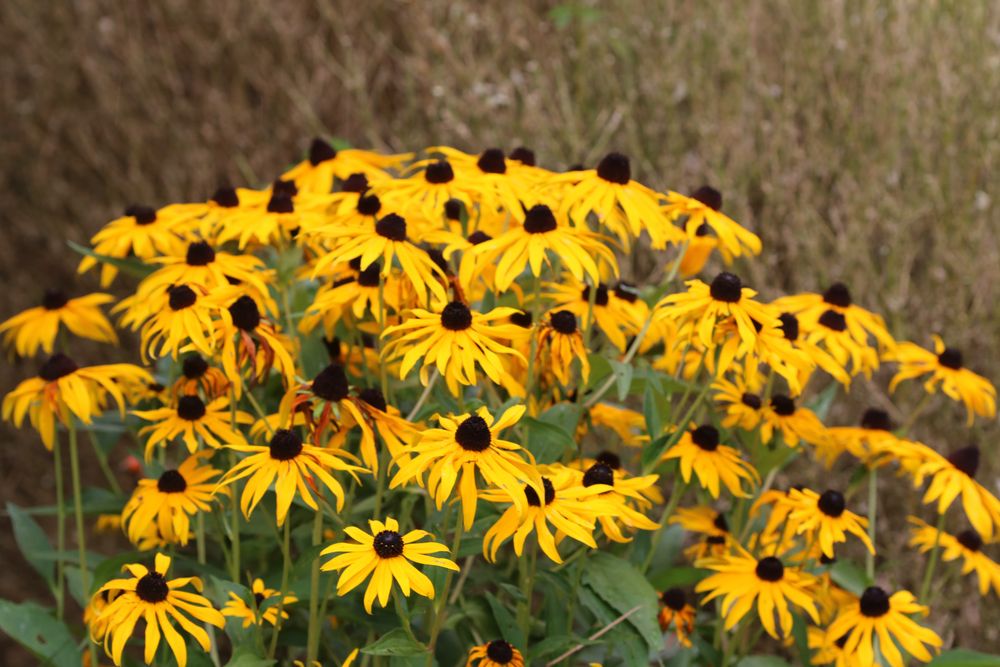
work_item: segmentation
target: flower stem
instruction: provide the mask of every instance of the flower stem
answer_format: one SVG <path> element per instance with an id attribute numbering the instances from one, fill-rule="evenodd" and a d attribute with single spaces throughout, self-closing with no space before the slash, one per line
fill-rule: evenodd
<path id="1" fill-rule="evenodd" d="M 107 458 L 101 450 L 98 444 L 97 440 L 92 431 L 88 431 L 88 436 L 98 462 L 111 490 L 117 495 L 122 495 L 122 490 L 118 482 L 108 464 Z"/>
<path id="2" fill-rule="evenodd" d="M 282 625 L 283 617 L 282 618 L 285 595 L 287 592 L 291 561 L 290 552 L 290 530 L 291 520 L 290 516 L 286 516 L 284 525 L 283 536 L 283 545 L 282 549 L 283 557 L 283 565 L 282 570 L 281 585 L 279 593 L 280 597 L 275 618 L 275 623 L 267 656 L 268 659 L 273 659 L 276 652 L 278 639 Z"/>
<path id="3" fill-rule="evenodd" d="M 627 364 L 631 362 L 638 350 L 643 340 L 647 334 L 652 321 L 648 318 L 643 327 L 637 335 L 622 360 L 622 363 Z M 584 405 L 586 409 L 593 407 L 602 397 L 617 381 L 617 377 L 612 373 L 598 389 L 590 395 Z"/>
<path id="4" fill-rule="evenodd" d="M 537 553 L 538 549 L 536 543 L 531 543 L 527 548 L 528 553 L 523 555 L 519 560 L 519 566 L 523 564 L 520 573 L 520 586 L 525 600 L 518 605 L 517 621 L 527 644 L 530 631 L 532 602 L 537 566 Z M 522 648 L 527 649 L 527 645 Z"/>
<path id="5" fill-rule="evenodd" d="M 455 571 L 449 570 L 447 574 L 442 592 L 433 604 L 436 609 L 431 628 L 426 663 L 426 667 L 430 667 L 434 664 L 435 648 L 444 621 L 449 592 Z M 456 514 L 456 521 L 451 556 L 453 560 L 457 560 L 462 537 L 464 533 L 463 513 L 459 510 Z"/>
<path id="6" fill-rule="evenodd" d="M 312 564 L 310 579 L 310 593 L 309 622 L 307 638 L 307 665 L 311 665 L 318 657 L 320 626 L 319 608 L 320 604 L 319 592 L 320 574 L 320 559 L 318 554 Z M 321 545 L 323 525 L 323 512 L 319 509 L 314 515 L 312 534 L 312 542 L 313 546 Z"/>
<path id="7" fill-rule="evenodd" d="M 57 550 L 59 557 L 56 562 L 56 574 L 55 591 L 57 618 L 62 618 L 64 609 L 65 593 L 65 570 L 63 556 L 65 549 L 66 518 L 64 494 L 63 469 L 60 438 L 55 438 L 53 449 L 56 493 L 57 527 Z"/>
<path id="8" fill-rule="evenodd" d="M 667 521 L 678 505 L 687 487 L 687 483 L 683 481 L 680 477 L 677 477 L 667 504 L 662 513 L 659 520 L 659 525 L 654 532 L 651 539 L 649 551 L 644 559 L 641 570 L 642 573 L 646 573 L 651 565 L 656 549 L 659 537 L 663 530 Z"/>
<path id="9" fill-rule="evenodd" d="M 72 418 L 67 420 L 68 425 L 70 458 L 78 549 L 81 589 L 84 605 L 90 596 L 90 574 L 87 561 L 85 529 L 82 500 L 82 495 L 77 432 L 75 423 Z M 91 664 L 97 665 L 96 645 L 92 642 L 88 642 Z"/>
<path id="10" fill-rule="evenodd" d="M 874 546 L 876 535 L 877 511 L 877 469 L 873 468 L 869 472 L 868 489 L 868 513 L 869 511 L 868 536 L 870 541 Z M 866 574 L 870 582 L 874 580 L 875 568 L 875 555 L 869 550 L 866 554 Z"/>
<path id="11" fill-rule="evenodd" d="M 935 541 L 924 574 L 919 593 L 918 601 L 925 601 L 929 592 L 935 569 L 939 560 L 940 550 L 940 539 L 943 528 L 945 517 L 945 512 L 939 514 L 938 520 L 935 526 L 936 530 Z"/>

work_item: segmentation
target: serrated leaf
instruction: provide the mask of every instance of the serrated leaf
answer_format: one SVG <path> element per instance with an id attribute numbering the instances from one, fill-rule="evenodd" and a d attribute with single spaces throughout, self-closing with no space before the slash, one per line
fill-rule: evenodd
<path id="1" fill-rule="evenodd" d="M 79 667 L 81 658 L 76 641 L 65 624 L 53 617 L 49 610 L 34 603 L 28 602 L 18 604 L 0 599 L 0 629 L 40 659 L 40 663 L 54 667 Z"/>
<path id="2" fill-rule="evenodd" d="M 563 402 L 552 406 L 539 415 L 538 419 L 558 427 L 568 434 L 574 434 L 576 430 L 583 412 L 583 406 L 577 403 Z"/>
<path id="3" fill-rule="evenodd" d="M 860 596 L 866 588 L 870 585 L 870 581 L 862 568 L 850 561 L 842 560 L 837 560 L 830 570 L 831 577 L 836 584 L 848 591 L 856 595 Z"/>
<path id="4" fill-rule="evenodd" d="M 614 374 L 617 388 L 618 401 L 624 401 L 630 392 L 634 371 L 634 367 L 630 364 L 625 363 L 615 360 L 608 360 L 611 366 Z"/>
<path id="5" fill-rule="evenodd" d="M 6 507 L 12 523 L 15 540 L 26 561 L 40 574 L 51 588 L 54 584 L 54 563 L 37 558 L 38 554 L 51 551 L 52 547 L 45 533 L 33 518 L 16 505 L 9 502 Z"/>
<path id="6" fill-rule="evenodd" d="M 605 552 L 596 552 L 589 557 L 582 578 L 582 583 L 589 588 L 619 615 L 625 614 L 637 606 L 641 606 L 624 621 L 637 631 L 651 650 L 658 650 L 662 644 L 662 634 L 657 620 L 658 604 L 657 593 L 641 573 L 629 562 Z"/>
<path id="7" fill-rule="evenodd" d="M 571 435 L 557 426 L 531 417 L 523 417 L 520 423 L 527 428 L 527 440 L 526 447 L 534 456 L 538 464 L 552 463 L 558 460 L 564 451 L 568 448 L 575 449 L 577 444 Z"/>
<path id="8" fill-rule="evenodd" d="M 410 638 L 402 628 L 395 628 L 384 635 L 374 642 L 362 648 L 361 652 L 369 655 L 390 656 L 414 656 L 424 654 L 428 651 L 426 646 Z"/>
<path id="9" fill-rule="evenodd" d="M 966 649 L 953 649 L 944 652 L 935 657 L 928 665 L 928 667 L 996 667 L 1000 666 L 1000 656 L 983 653 Z"/>
<path id="10" fill-rule="evenodd" d="M 487 593 L 485 596 L 490 607 L 494 619 L 503 639 L 515 646 L 523 648 L 526 644 L 526 639 L 514 616 L 494 595 Z"/>

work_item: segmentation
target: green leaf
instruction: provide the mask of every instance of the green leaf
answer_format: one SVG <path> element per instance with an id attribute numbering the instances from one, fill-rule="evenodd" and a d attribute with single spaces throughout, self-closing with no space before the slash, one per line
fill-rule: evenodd
<path id="1" fill-rule="evenodd" d="M 225 667 L 270 667 L 276 663 L 276 660 L 266 658 L 258 653 L 248 645 L 244 644 L 236 648 L 231 658 Z"/>
<path id="2" fill-rule="evenodd" d="M 495 621 L 503 639 L 517 647 L 526 647 L 526 639 L 515 618 L 511 612 L 493 595 L 488 592 L 485 596 L 490 607 Z"/>
<path id="3" fill-rule="evenodd" d="M 553 425 L 558 427 L 568 434 L 574 434 L 578 426 L 581 417 L 583 413 L 583 406 L 577 403 L 563 402 L 555 405 L 546 410 L 539 416 L 539 420 Z"/>
<path id="4" fill-rule="evenodd" d="M 564 451 L 568 448 L 576 449 L 576 443 L 572 436 L 561 428 L 552 424 L 530 417 L 525 417 L 520 421 L 527 429 L 527 448 L 535 457 L 537 463 L 541 464 L 552 463 L 558 460 Z"/>
<path id="5" fill-rule="evenodd" d="M 844 560 L 837 560 L 833 565 L 830 571 L 831 576 L 834 582 L 846 590 L 856 595 L 860 596 L 866 588 L 870 585 L 870 581 L 862 568 L 852 562 Z"/>
<path id="6" fill-rule="evenodd" d="M 7 512 L 12 522 L 15 540 L 26 561 L 40 574 L 51 588 L 54 584 L 54 563 L 37 558 L 37 554 L 51 551 L 52 547 L 45 533 L 33 518 L 16 505 L 12 503 L 7 503 Z"/>
<path id="7" fill-rule="evenodd" d="M 608 360 L 613 370 L 616 381 L 618 400 L 623 402 L 628 395 L 631 387 L 633 377 L 634 369 L 633 365 L 614 360 Z"/>
<path id="8" fill-rule="evenodd" d="M 361 653 L 383 656 L 413 656 L 427 653 L 427 646 L 413 640 L 402 628 L 395 628 L 384 635 L 374 642 L 361 649 Z"/>
<path id="9" fill-rule="evenodd" d="M 829 386 L 822 391 L 815 399 L 811 401 L 809 406 L 820 419 L 825 421 L 840 386 L 838 382 L 831 382 Z"/>
<path id="10" fill-rule="evenodd" d="M 928 667 L 996 667 L 1000 666 L 1000 656 L 982 653 L 966 649 L 953 649 L 944 652 L 934 658 L 928 665 Z"/>
<path id="11" fill-rule="evenodd" d="M 59 667 L 79 667 L 81 658 L 76 641 L 65 624 L 53 617 L 47 609 L 31 602 L 18 604 L 0 599 L 0 629 L 40 659 L 43 664 Z"/>
<path id="12" fill-rule="evenodd" d="M 76 243 L 72 241 L 66 241 L 71 249 L 83 255 L 95 258 L 98 262 L 112 265 L 124 273 L 140 278 L 146 277 L 158 267 L 146 264 L 136 258 L 122 259 L 99 254 L 87 247 Z"/>
<path id="13" fill-rule="evenodd" d="M 804 665 L 812 664 L 812 653 L 808 645 L 808 635 L 806 619 L 800 614 L 794 614 L 793 637 L 799 657 L 800 663 Z"/>
<path id="14" fill-rule="evenodd" d="M 684 587 L 689 586 L 699 581 L 709 574 L 711 571 L 693 567 L 676 567 L 667 569 L 650 577 L 651 582 L 655 585 L 657 589 L 663 590 L 673 587 Z"/>
<path id="15" fill-rule="evenodd" d="M 621 656 L 625 664 L 630 665 L 648 664 L 649 649 L 645 640 L 634 627 L 626 621 L 616 625 L 601 637 L 601 643 Z M 589 610 L 596 618 L 598 627 L 606 627 L 617 619 L 619 614 L 590 588 L 582 585 L 578 593 L 581 604 Z"/>
<path id="16" fill-rule="evenodd" d="M 746 656 L 737 663 L 737 667 L 789 667 L 789 663 L 783 659 L 777 656 L 761 655 Z"/>
<path id="17" fill-rule="evenodd" d="M 662 634 L 657 620 L 658 604 L 657 593 L 641 573 L 629 562 L 605 552 L 596 552 L 589 557 L 582 578 L 583 584 L 588 587 L 620 616 L 639 606 L 624 622 L 638 632 L 650 650 L 658 650 L 662 644 Z"/>
<path id="18" fill-rule="evenodd" d="M 668 414 L 669 407 L 666 399 L 661 392 L 657 391 L 652 385 L 647 385 L 643 397 L 643 412 L 645 419 L 648 433 L 652 436 L 656 436 L 661 433 L 663 429 L 665 416 Z"/>

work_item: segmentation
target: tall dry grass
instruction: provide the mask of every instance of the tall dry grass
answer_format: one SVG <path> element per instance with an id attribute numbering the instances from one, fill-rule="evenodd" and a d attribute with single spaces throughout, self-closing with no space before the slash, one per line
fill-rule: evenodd
<path id="1" fill-rule="evenodd" d="M 278 2 L 231 0 L 130 3 L 94 0 L 59 3 L 10 0 L 0 4 L 0 128 L 0 162 L 3 174 L 0 315 L 31 305 L 45 285 L 74 280 L 65 238 L 82 241 L 130 202 L 162 203 L 205 196 L 221 181 L 259 183 L 268 180 L 316 134 L 336 135 L 357 144 L 394 150 L 447 142 L 473 151 L 491 145 L 533 147 L 547 167 L 592 161 L 611 148 L 629 153 L 640 177 L 653 185 L 686 190 L 708 181 L 724 191 L 727 211 L 761 233 L 766 254 L 743 271 L 768 293 L 819 288 L 838 278 L 849 283 L 858 301 L 887 314 L 897 335 L 927 343 L 930 332 L 943 332 L 977 370 L 1000 381 L 1000 7 L 990 1 L 947 2 L 805 1 L 749 0 L 737 3 L 624 0 L 616 2 Z M 2 427 L 0 496 L 24 502 L 52 496 L 48 464 L 33 438 Z M 970 586 L 951 584 L 943 602 L 962 615 L 958 642 L 996 647 L 997 629 L 977 627 L 977 618 L 999 613 L 993 600 L 980 607 Z M 941 403 L 944 415 L 918 432 L 938 446 L 959 445 L 968 437 L 957 411 Z M 906 495 L 879 530 L 902 532 L 903 509 L 914 500 Z M 9 569 L 3 578 L 3 596 L 32 595 Z M 990 450 L 999 433 L 995 423 L 977 426 L 972 435 Z M 887 401 L 880 383 L 860 387 L 862 401 Z M 5 389 L 29 370 L 6 368 L 0 374 Z M 996 460 L 984 478 L 995 487 Z"/>

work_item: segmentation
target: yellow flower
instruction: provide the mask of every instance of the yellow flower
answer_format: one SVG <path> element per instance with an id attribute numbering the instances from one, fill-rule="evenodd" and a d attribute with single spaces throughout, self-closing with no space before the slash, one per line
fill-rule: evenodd
<path id="1" fill-rule="evenodd" d="M 817 538 L 821 552 L 829 558 L 834 558 L 834 544 L 846 541 L 846 531 L 861 539 L 869 551 L 874 554 L 875 550 L 865 530 L 868 524 L 867 519 L 847 510 L 844 495 L 838 491 L 828 490 L 821 494 L 808 489 L 792 489 L 789 493 L 789 503 L 793 506 L 788 515 L 789 524 L 795 526 L 796 534 L 808 533 L 811 540 Z"/>
<path id="2" fill-rule="evenodd" d="M 762 412 L 765 421 L 760 428 L 761 439 L 764 444 L 771 442 L 776 431 L 780 431 L 785 444 L 790 447 L 797 447 L 801 440 L 811 443 L 821 443 L 826 439 L 825 427 L 816 415 L 810 409 L 796 405 L 794 399 L 782 394 L 774 394 Z"/>
<path id="3" fill-rule="evenodd" d="M 571 370 L 574 359 L 579 360 L 581 380 L 584 384 L 589 380 L 590 366 L 582 334 L 577 325 L 577 317 L 568 310 L 559 310 L 551 313 L 539 329 L 538 340 L 538 355 L 548 351 L 548 367 L 563 386 L 571 386 Z"/>
<path id="4" fill-rule="evenodd" d="M 470 649 L 466 667 L 524 667 L 525 663 L 522 654 L 514 646 L 502 639 L 497 639 Z"/>
<path id="5" fill-rule="evenodd" d="M 762 411 L 763 403 L 761 395 L 762 383 L 759 379 L 759 375 L 747 377 L 740 372 L 732 381 L 722 378 L 716 378 L 711 387 L 716 390 L 715 399 L 725 410 L 726 415 L 722 421 L 722 426 L 727 429 L 737 426 L 746 431 L 751 431 L 756 428 L 763 418 Z"/>
<path id="6" fill-rule="evenodd" d="M 94 254 L 83 257 L 77 271 L 82 274 L 102 262 L 101 280 L 102 287 L 107 287 L 118 273 L 118 268 L 111 263 L 101 261 L 101 257 L 124 259 L 131 254 L 141 260 L 148 260 L 159 254 L 169 254 L 176 251 L 181 245 L 181 234 L 192 219 L 189 205 L 175 204 L 156 210 L 148 206 L 132 205 L 127 207 L 123 215 L 104 226 L 91 240 Z"/>
<path id="7" fill-rule="evenodd" d="M 645 319 L 641 311 L 636 309 L 634 302 L 622 297 L 617 289 L 611 288 L 603 283 L 599 283 L 593 296 L 593 308 L 590 303 L 592 287 L 576 280 L 567 274 L 560 283 L 544 283 L 544 287 L 549 291 L 542 297 L 555 303 L 552 309 L 569 311 L 580 318 L 583 329 L 591 327 L 591 318 L 614 346 L 623 352 L 627 344 L 627 336 L 635 335 L 641 329 Z"/>
<path id="8" fill-rule="evenodd" d="M 82 338 L 116 344 L 118 339 L 113 327 L 99 307 L 115 300 L 110 294 L 96 293 L 76 298 L 70 298 L 60 291 L 50 289 L 44 293 L 41 305 L 18 313 L 0 324 L 4 344 L 22 357 L 34 356 L 40 347 L 46 354 L 51 354 L 61 325 L 66 327 L 71 333 Z"/>
<path id="9" fill-rule="evenodd" d="M 231 443 L 245 444 L 246 440 L 238 428 L 238 424 L 251 424 L 254 420 L 250 414 L 237 410 L 235 414 L 235 423 L 232 423 L 229 397 L 223 396 L 212 400 L 207 404 L 195 394 L 178 397 L 176 405 L 150 410 L 131 411 L 135 416 L 154 423 L 139 430 L 140 437 L 149 433 L 144 452 L 146 460 L 150 460 L 154 447 L 161 445 L 165 447 L 177 437 L 181 437 L 189 452 L 193 454 L 200 448 L 199 440 L 215 449 Z"/>
<path id="10" fill-rule="evenodd" d="M 661 606 L 658 616 L 658 620 L 662 631 L 667 631 L 673 624 L 678 643 L 687 648 L 693 646 L 689 636 L 694 632 L 695 608 L 687 602 L 687 597 L 682 589 L 674 587 L 660 593 L 660 600 Z"/>
<path id="11" fill-rule="evenodd" d="M 679 441 L 663 454 L 662 460 L 679 459 L 681 474 L 685 482 L 690 482 L 692 472 L 697 475 L 700 485 L 708 490 L 713 498 L 719 498 L 720 482 L 736 497 L 747 497 L 746 493 L 743 489 L 743 483 L 759 484 L 760 479 L 755 469 L 745 461 L 737 450 L 721 444 L 718 430 L 713 426 L 706 424 L 684 432 Z"/>
<path id="12" fill-rule="evenodd" d="M 1000 565 L 982 551 L 984 543 L 982 537 L 974 530 L 968 528 L 955 536 L 938 530 L 916 517 L 910 515 L 908 519 L 912 525 L 909 546 L 918 548 L 921 553 L 926 553 L 938 547 L 942 548 L 941 559 L 946 562 L 962 559 L 962 574 L 967 575 L 974 571 L 977 575 L 980 594 L 985 597 L 991 589 L 1000 596 Z"/>
<path id="13" fill-rule="evenodd" d="M 335 179 L 345 180 L 356 174 L 361 174 L 370 179 L 386 178 L 385 170 L 398 167 L 412 156 L 412 154 L 384 155 L 372 151 L 356 149 L 336 149 L 324 139 L 315 138 L 310 145 L 307 158 L 282 174 L 282 179 L 294 181 L 299 190 L 312 194 L 329 194 L 333 188 Z"/>
<path id="14" fill-rule="evenodd" d="M 181 348 L 189 343 L 206 356 L 214 356 L 215 346 L 211 339 L 213 328 L 213 319 L 218 313 L 218 306 L 207 299 L 202 287 L 180 284 L 169 287 L 158 299 L 152 299 L 147 303 L 135 306 L 135 310 L 124 319 L 137 325 L 141 322 L 141 351 L 144 359 L 157 358 L 168 355 L 176 359 Z"/>
<path id="15" fill-rule="evenodd" d="M 721 212 L 723 198 L 719 190 L 703 184 L 689 197 L 673 191 L 667 192 L 666 203 L 663 208 L 665 214 L 673 221 L 686 215 L 684 226 L 689 239 L 696 240 L 703 225 L 707 225 L 717 235 L 719 244 L 730 257 L 740 256 L 746 251 L 758 256 L 762 248 L 760 238 Z"/>
<path id="16" fill-rule="evenodd" d="M 433 542 L 420 542 L 430 534 L 422 530 L 413 530 L 403 535 L 398 532 L 400 524 L 394 519 L 388 518 L 384 521 L 369 520 L 370 534 L 352 526 L 345 528 L 345 532 L 355 542 L 340 542 L 323 549 L 322 555 L 339 554 L 321 566 L 323 571 L 338 570 L 340 574 L 337 585 L 337 594 L 343 596 L 361 584 L 365 579 L 370 578 L 364 597 L 365 610 L 370 614 L 376 597 L 382 607 L 387 606 L 394 581 L 398 584 L 404 595 L 408 597 L 411 590 L 419 595 L 433 599 L 436 592 L 430 579 L 414 567 L 412 563 L 435 566 L 457 571 L 459 567 L 451 559 L 430 555 L 449 551 L 446 546 Z"/>
<path id="17" fill-rule="evenodd" d="M 640 447 L 649 440 L 649 436 L 645 432 L 645 417 L 639 412 L 622 407 L 602 402 L 591 407 L 587 413 L 592 424 L 610 429 L 620 438 L 623 445 L 631 447 Z"/>
<path id="18" fill-rule="evenodd" d="M 977 532 L 987 540 L 992 540 L 1000 524 L 1000 501 L 988 490 L 976 482 L 974 478 L 979 466 L 980 454 L 979 448 L 973 445 L 954 451 L 946 458 L 926 447 L 922 453 L 926 458 L 912 471 L 915 487 L 921 486 L 928 475 L 932 478 L 923 498 L 925 505 L 937 501 L 938 514 L 943 514 L 959 495 L 967 518 Z"/>
<path id="19" fill-rule="evenodd" d="M 282 595 L 280 591 L 266 587 L 262 579 L 256 578 L 252 583 L 251 592 L 255 601 L 251 608 L 244 600 L 234 592 L 229 593 L 229 599 L 221 610 L 223 615 L 242 619 L 242 627 L 246 629 L 255 624 L 260 626 L 265 622 L 276 625 L 279 605 L 281 609 L 281 619 L 286 620 L 290 617 L 286 610 L 288 606 L 298 601 L 297 597 L 292 594 Z"/>
<path id="20" fill-rule="evenodd" d="M 877 665 L 874 646 L 877 637 L 879 652 L 891 667 L 904 667 L 904 661 L 897 644 L 915 659 L 925 662 L 932 660 L 932 655 L 925 647 L 941 648 L 942 640 L 934 631 L 920 625 L 909 617 L 914 614 L 926 615 L 928 608 L 918 603 L 913 595 L 907 591 L 898 591 L 890 596 L 881 588 L 873 586 L 866 589 L 856 603 L 843 607 L 837 617 L 827 629 L 829 637 L 847 637 L 842 650 L 849 655 L 857 655 L 861 665 Z"/>

